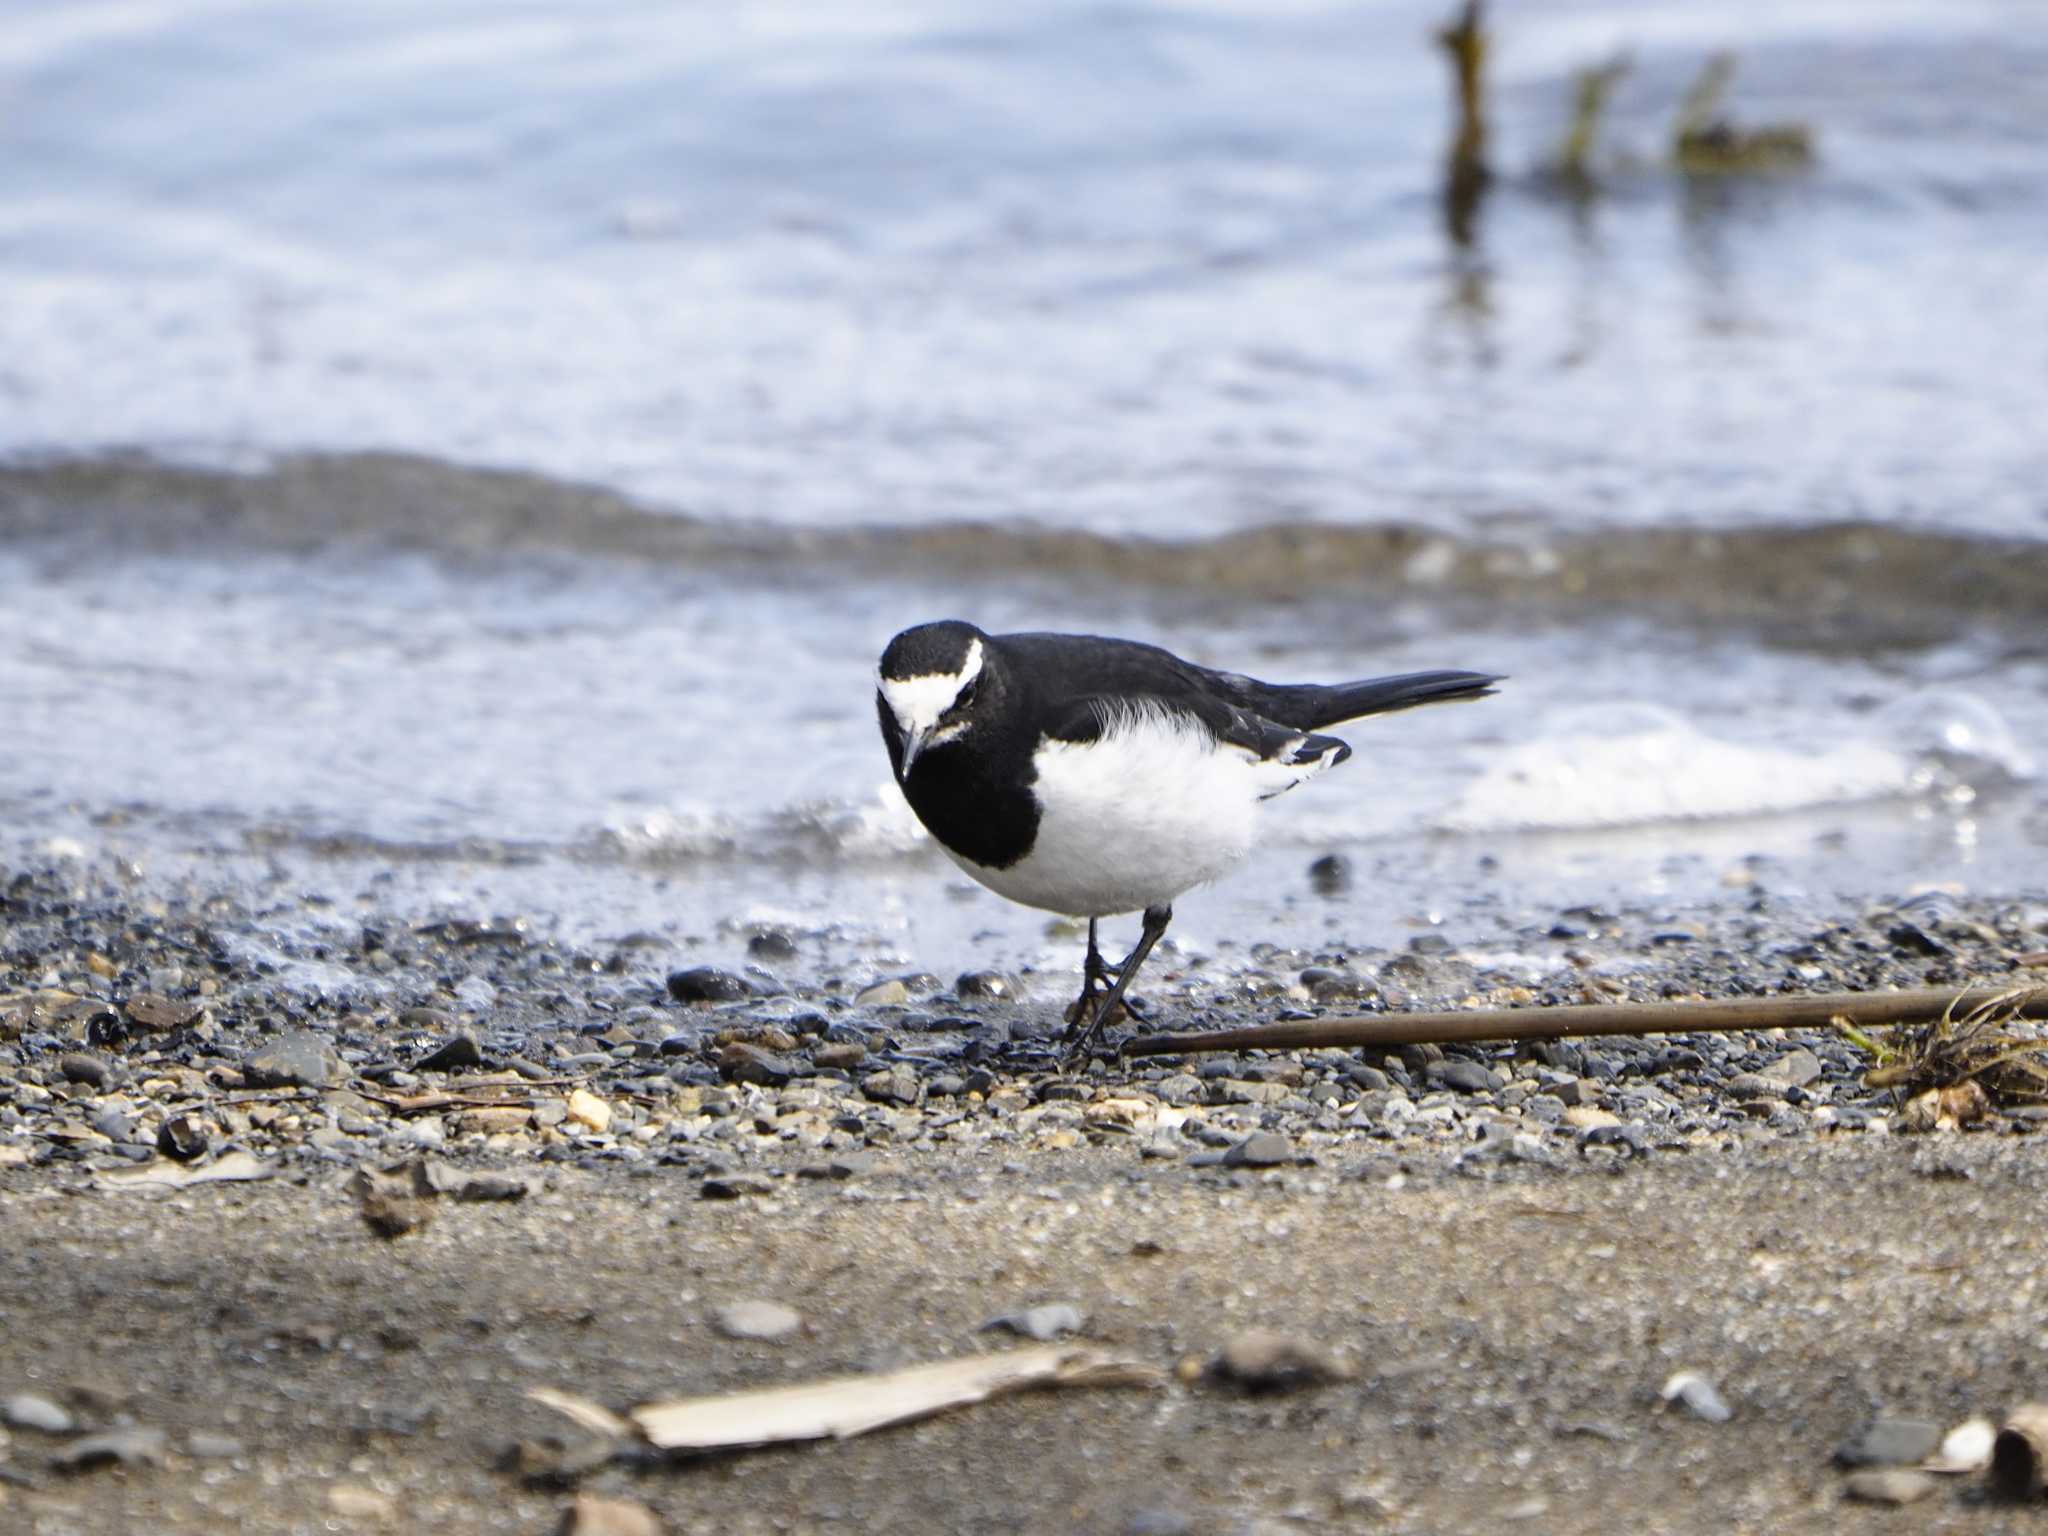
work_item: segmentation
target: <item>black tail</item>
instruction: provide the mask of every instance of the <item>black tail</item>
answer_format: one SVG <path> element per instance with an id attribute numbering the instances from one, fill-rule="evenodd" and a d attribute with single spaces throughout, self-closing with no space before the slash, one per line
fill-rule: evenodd
<path id="1" fill-rule="evenodd" d="M 1308 685 L 1272 688 L 1288 710 L 1282 722 L 1301 728 L 1317 730 L 1355 718 L 1404 710 L 1425 705 L 1476 700 L 1494 693 L 1493 684 L 1503 680 L 1499 676 L 1462 671 L 1427 671 L 1326 686 Z"/>

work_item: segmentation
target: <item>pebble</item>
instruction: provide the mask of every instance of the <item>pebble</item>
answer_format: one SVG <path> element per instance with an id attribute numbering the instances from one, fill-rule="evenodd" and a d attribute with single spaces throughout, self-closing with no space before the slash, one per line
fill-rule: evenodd
<path id="1" fill-rule="evenodd" d="M 1018 993 L 1017 984 L 1013 978 L 997 971 L 970 971 L 959 976 L 955 985 L 955 995 L 964 1000 L 1014 1000 Z"/>
<path id="2" fill-rule="evenodd" d="M 915 1106 L 924 1092 L 924 1085 L 913 1071 L 906 1067 L 896 1067 L 871 1074 L 861 1080 L 861 1090 L 866 1097 L 877 1102 Z"/>
<path id="3" fill-rule="evenodd" d="M 1585 1130 L 1598 1128 L 1617 1127 L 1621 1124 L 1620 1117 L 1611 1111 L 1598 1106 L 1587 1104 L 1574 1104 L 1565 1109 L 1561 1123 L 1574 1130 Z"/>
<path id="4" fill-rule="evenodd" d="M 1662 1387 L 1661 1395 L 1665 1402 L 1679 1401 L 1697 1418 L 1713 1424 L 1725 1423 L 1733 1417 L 1733 1411 L 1710 1379 L 1696 1371 L 1686 1370 L 1673 1374 Z"/>
<path id="5" fill-rule="evenodd" d="M 767 1300 L 744 1300 L 717 1307 L 712 1314 L 713 1325 L 727 1337 L 735 1339 L 772 1341 L 788 1336 L 802 1326 L 803 1319 L 799 1313 L 785 1305 Z"/>
<path id="6" fill-rule="evenodd" d="M 475 1035 L 467 1031 L 460 1031 L 451 1036 L 435 1050 L 415 1064 L 415 1070 L 446 1072 L 481 1067 L 486 1063 L 483 1050 Z"/>
<path id="7" fill-rule="evenodd" d="M 1305 1338 L 1269 1329 L 1250 1329 L 1230 1338 L 1211 1364 L 1212 1373 L 1249 1391 L 1281 1391 L 1348 1379 L 1350 1373 L 1327 1351 Z"/>
<path id="8" fill-rule="evenodd" d="M 875 983 L 859 991 L 854 1000 L 857 1005 L 868 1006 L 899 1005 L 909 1002 L 911 995 L 908 987 L 900 978 L 890 978 Z"/>
<path id="9" fill-rule="evenodd" d="M 174 1000 L 157 993 L 145 992 L 130 998 L 123 1006 L 123 1013 L 134 1027 L 156 1033 L 162 1033 L 192 1025 L 204 1012 L 203 1004 L 191 1001 Z"/>
<path id="10" fill-rule="evenodd" d="M 1463 1058 L 1449 1058 L 1430 1067 L 1426 1073 L 1431 1082 L 1441 1082 L 1462 1093 L 1475 1094 L 1493 1092 L 1502 1085 L 1488 1069 L 1478 1063 Z"/>
<path id="11" fill-rule="evenodd" d="M 733 1199 L 746 1196 L 765 1195 L 772 1191 L 773 1185 L 770 1179 L 763 1175 L 751 1173 L 726 1173 L 707 1176 L 700 1185 L 700 1197 L 711 1199 Z"/>
<path id="12" fill-rule="evenodd" d="M 156 1143 L 159 1151 L 176 1160 L 190 1161 L 202 1155 L 211 1144 L 212 1129 L 204 1119 L 192 1113 L 180 1113 L 166 1118 L 159 1127 Z"/>
<path id="13" fill-rule="evenodd" d="M 192 1431 L 187 1438 L 188 1453 L 196 1459 L 209 1460 L 229 1460 L 243 1455 L 245 1448 L 242 1441 L 232 1436 L 206 1431 Z"/>
<path id="14" fill-rule="evenodd" d="M 1861 1501 L 1901 1506 L 1919 1501 L 1936 1491 L 1937 1479 L 1924 1472 L 1893 1467 L 1880 1469 L 1868 1468 L 1851 1473 L 1844 1481 L 1844 1490 L 1849 1498 Z"/>
<path id="15" fill-rule="evenodd" d="M 1042 1342 L 1047 1342 L 1065 1335 L 1079 1332 L 1084 1325 L 1085 1319 L 1079 1308 L 1068 1303 L 1049 1303 L 994 1317 L 982 1325 L 981 1331 L 1001 1330 Z"/>
<path id="16" fill-rule="evenodd" d="M 1292 1163 L 1294 1156 L 1294 1147 L 1289 1138 L 1276 1132 L 1263 1131 L 1252 1134 L 1235 1143 L 1223 1154 L 1222 1162 L 1232 1166 L 1263 1167 L 1277 1166 Z"/>
<path id="17" fill-rule="evenodd" d="M 813 1054 L 814 1064 L 821 1069 L 844 1070 L 857 1066 L 865 1060 L 868 1053 L 866 1047 L 858 1042 L 843 1041 L 828 1043 L 817 1047 Z"/>
<path id="18" fill-rule="evenodd" d="M 69 1053 L 58 1057 L 57 1070 L 66 1080 L 96 1087 L 104 1087 L 114 1074 L 110 1064 L 101 1058 L 81 1053 Z"/>
<path id="19" fill-rule="evenodd" d="M 720 1048 L 718 1059 L 721 1070 L 730 1081 L 780 1087 L 799 1077 L 810 1075 L 808 1065 L 799 1058 L 743 1042 L 735 1042 Z"/>
<path id="20" fill-rule="evenodd" d="M 1942 1443 L 1943 1433 L 1941 1426 L 1931 1421 L 1900 1417 L 1880 1416 L 1863 1425 L 1856 1434 L 1838 1446 L 1834 1453 L 1835 1462 L 1846 1467 L 1880 1467 L 1918 1464 L 1934 1454 Z"/>
<path id="21" fill-rule="evenodd" d="M 614 1114 L 611 1105 L 587 1089 L 579 1087 L 571 1092 L 566 1103 L 566 1118 L 601 1135 L 609 1129 Z"/>
<path id="22" fill-rule="evenodd" d="M 260 1087 L 326 1087 L 338 1082 L 344 1074 L 343 1064 L 327 1037 L 311 1031 L 296 1031 L 282 1035 L 244 1058 L 243 1074 L 253 1084 Z"/>
<path id="23" fill-rule="evenodd" d="M 48 1399 L 29 1392 L 11 1396 L 0 1404 L 0 1420 L 13 1427 L 36 1430 L 48 1434 L 69 1433 L 75 1426 L 75 1420 L 68 1410 Z"/>
<path id="24" fill-rule="evenodd" d="M 753 996 L 753 988 L 741 977 L 712 967 L 701 966 L 672 972 L 666 979 L 666 987 L 670 996 L 678 1002 L 701 1005 L 737 1002 Z"/>

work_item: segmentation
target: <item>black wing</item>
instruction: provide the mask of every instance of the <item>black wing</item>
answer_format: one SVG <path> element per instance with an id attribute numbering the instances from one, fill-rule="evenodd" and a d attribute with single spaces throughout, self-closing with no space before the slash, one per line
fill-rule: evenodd
<path id="1" fill-rule="evenodd" d="M 1042 633 L 1003 635 L 998 642 L 1013 655 L 1054 715 L 1063 714 L 1065 702 L 1097 695 L 1150 699 L 1210 719 L 1205 702 L 1236 709 L 1298 731 L 1312 731 L 1352 718 L 1489 696 L 1499 676 L 1463 671 L 1428 671 L 1328 685 L 1281 685 L 1201 667 L 1153 645 L 1104 637 Z"/>

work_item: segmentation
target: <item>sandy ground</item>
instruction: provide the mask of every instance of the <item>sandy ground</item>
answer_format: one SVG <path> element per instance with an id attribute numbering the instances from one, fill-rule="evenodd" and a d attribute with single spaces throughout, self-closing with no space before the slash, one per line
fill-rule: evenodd
<path id="1" fill-rule="evenodd" d="M 0 1529 L 28 1533 L 552 1530 L 570 1496 L 501 1469 L 504 1446 L 563 1426 L 522 1394 L 538 1384 L 569 1387 L 614 1406 L 1007 1347 L 979 1326 L 996 1313 L 1044 1301 L 1074 1302 L 1093 1341 L 1171 1372 L 1253 1324 L 1286 1329 L 1334 1352 L 1356 1371 L 1351 1381 L 1258 1397 L 1203 1381 L 1017 1396 L 858 1439 L 677 1464 L 599 1469 L 583 1486 L 644 1501 L 672 1531 L 1568 1531 L 1705 1533 L 1896 1529 L 1990 1533 L 2048 1529 L 2048 1513 L 1999 1507 L 1961 1479 L 1905 1512 L 1847 1503 L 1829 1453 L 1877 1408 L 1949 1422 L 2048 1394 L 2048 1231 L 2040 1218 L 2048 1136 L 1782 1138 L 1762 1129 L 1727 1149 L 1461 1174 L 1363 1140 L 1312 1166 L 1257 1172 L 1144 1162 L 1130 1149 L 1079 1148 L 1006 1164 L 993 1153 L 902 1152 L 852 1182 L 794 1182 L 761 1197 L 711 1201 L 675 1169 L 604 1175 L 559 1168 L 518 1204 L 440 1204 L 430 1226 L 390 1242 L 371 1235 L 334 1174 L 171 1193 L 112 1192 L 77 1171 L 0 1173 L 0 1384 L 171 1431 L 167 1463 L 62 1474 L 44 1466 L 55 1439 L 9 1430 Z M 782 1342 L 735 1342 L 708 1323 L 713 1306 L 752 1296 L 789 1302 L 806 1324 Z M 1721 1425 L 1663 1406 L 1658 1388 L 1681 1367 L 1707 1373 L 1735 1410 Z M 386 1494 L 390 1514 L 337 1514 L 336 1486 Z M 201 1459 L 185 1453 L 193 1431 L 231 1436 L 240 1450 Z"/>

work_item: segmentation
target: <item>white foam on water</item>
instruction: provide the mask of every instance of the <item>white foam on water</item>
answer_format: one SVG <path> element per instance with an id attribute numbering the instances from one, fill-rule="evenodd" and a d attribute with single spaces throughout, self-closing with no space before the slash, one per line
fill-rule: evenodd
<path id="1" fill-rule="evenodd" d="M 1874 740 L 1857 740 L 1805 750 L 1717 738 L 1658 706 L 1635 704 L 1572 710 L 1554 717 L 1536 737 L 1499 751 L 1476 780 L 1464 788 L 1444 815 L 1443 826 L 1457 831 L 1556 830 L 1765 815 L 1907 795 L 1913 791 L 1913 757 Z"/>

